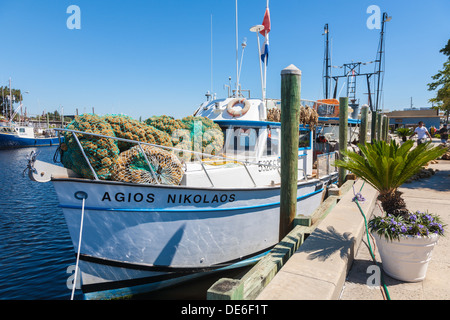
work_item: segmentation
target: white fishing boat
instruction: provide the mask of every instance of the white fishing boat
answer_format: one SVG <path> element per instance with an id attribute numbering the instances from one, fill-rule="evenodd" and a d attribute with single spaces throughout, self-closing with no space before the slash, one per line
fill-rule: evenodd
<path id="1" fill-rule="evenodd" d="M 226 145 L 231 146 L 230 152 L 241 151 L 235 158 L 223 158 L 200 154 L 210 159 L 214 159 L 214 163 L 200 160 L 185 163 L 182 181 L 179 185 L 149 184 L 139 184 L 96 179 L 92 180 L 79 177 L 70 170 L 35 160 L 30 163 L 30 175 L 33 180 L 44 182 L 51 180 L 56 191 L 76 251 L 80 250 L 79 261 L 83 291 L 87 298 L 100 299 L 147 292 L 214 271 L 243 266 L 254 262 L 279 242 L 280 190 L 279 151 L 282 144 L 279 140 L 280 124 L 264 121 L 236 120 L 232 123 L 222 123 L 222 127 L 226 132 Z M 299 177 L 297 195 L 297 214 L 308 216 L 321 204 L 327 186 L 337 180 L 337 174 L 330 163 L 334 153 L 322 155 L 321 177 L 312 176 L 312 139 L 308 138 L 305 146 L 299 149 Z M 310 130 L 300 130 L 303 136 L 311 137 Z M 271 149 L 267 152 L 269 131 L 271 131 Z M 246 144 L 254 134 L 254 144 Z M 135 141 L 135 145 L 148 145 Z M 244 137 L 243 144 L 236 143 Z"/>
<path id="2" fill-rule="evenodd" d="M 222 150 L 215 150 L 214 155 L 201 150 L 189 150 L 155 144 L 71 129 L 56 129 L 61 133 L 71 136 L 81 148 L 80 140 L 89 137 L 127 143 L 144 157 L 149 178 L 145 183 L 101 179 L 83 150 L 82 154 L 91 171 L 91 178 L 82 177 L 69 169 L 39 161 L 33 155 L 29 161 L 29 175 L 32 180 L 52 183 L 56 191 L 74 247 L 81 276 L 82 290 L 86 299 L 108 299 L 152 291 L 215 272 L 240 267 L 254 263 L 267 253 L 279 242 L 280 208 L 280 186 L 281 123 L 267 120 L 268 109 L 279 107 L 279 100 L 245 98 L 238 86 L 226 99 L 207 99 L 193 115 L 212 119 L 222 130 L 224 141 Z M 314 144 L 313 134 L 308 126 L 300 126 L 299 130 L 297 204 L 297 215 L 308 216 L 321 204 L 327 187 L 337 180 L 337 171 L 332 165 L 335 156 L 334 152 L 321 154 L 318 158 L 317 168 L 313 170 Z M 163 179 L 161 172 L 161 163 L 169 159 L 182 164 L 177 183 Z M 152 156 L 151 149 L 166 150 L 164 159 Z M 210 139 L 206 132 L 199 139 Z"/>

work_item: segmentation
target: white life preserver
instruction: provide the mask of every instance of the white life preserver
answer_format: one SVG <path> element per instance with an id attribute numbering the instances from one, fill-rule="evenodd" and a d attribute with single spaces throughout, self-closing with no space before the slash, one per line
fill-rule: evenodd
<path id="1" fill-rule="evenodd" d="M 227 111 L 232 117 L 242 116 L 246 114 L 250 108 L 250 102 L 244 98 L 243 99 L 235 98 L 228 103 L 227 107 Z M 239 103 L 243 103 L 245 107 L 239 110 L 234 109 L 234 106 Z"/>

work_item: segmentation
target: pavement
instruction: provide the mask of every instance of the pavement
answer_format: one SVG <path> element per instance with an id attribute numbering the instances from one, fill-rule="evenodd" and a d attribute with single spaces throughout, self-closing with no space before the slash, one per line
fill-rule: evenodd
<path id="1" fill-rule="evenodd" d="M 386 300 L 380 286 L 368 285 L 368 281 L 373 272 L 374 262 L 371 258 L 366 236 L 364 219 L 356 205 L 352 200 L 355 192 L 361 191 L 366 200 L 360 205 L 368 221 L 372 214 L 381 215 L 380 202 L 376 199 L 378 194 L 371 186 L 359 179 L 355 181 L 354 190 L 346 193 L 332 211 L 287 262 L 259 295 L 256 300 Z M 441 237 L 433 251 L 426 278 L 422 282 L 408 283 L 393 279 L 385 274 L 383 278 L 391 300 L 450 300 L 450 237 Z M 408 209 L 426 211 L 440 215 L 443 223 L 448 225 L 446 231 L 450 233 L 450 160 L 439 160 L 437 164 L 432 164 L 428 167 L 438 170 L 435 175 L 405 184 L 399 190 L 403 193 Z M 378 263 L 382 266 L 381 260 L 372 238 L 371 245 Z"/>

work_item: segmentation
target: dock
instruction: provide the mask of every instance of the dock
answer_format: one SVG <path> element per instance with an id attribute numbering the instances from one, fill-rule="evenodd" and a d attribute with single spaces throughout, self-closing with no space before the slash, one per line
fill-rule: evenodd
<path id="1" fill-rule="evenodd" d="M 361 179 L 353 180 L 348 180 L 340 189 L 330 190 L 331 194 L 314 214 L 311 221 L 297 219 L 295 229 L 276 247 L 241 279 L 221 279 L 208 290 L 208 299 L 243 300 L 383 300 L 387 298 L 379 286 L 368 286 L 368 279 L 371 274 L 368 267 L 375 265 L 368 248 L 364 217 L 353 199 L 359 191 L 365 200 L 359 204 L 368 222 L 372 215 L 382 214 L 377 200 L 378 192 Z M 426 279 L 420 282 L 408 283 L 396 280 L 385 275 L 384 283 L 389 292 L 390 300 L 407 300 L 450 299 L 450 279 L 447 275 L 450 265 L 450 240 L 446 237 L 441 237 L 433 252 Z M 404 184 L 400 189 L 407 204 L 408 209 L 426 211 L 440 215 L 444 223 L 450 226 L 450 160 L 439 160 L 438 163 L 428 165 L 437 171 L 433 176 Z M 378 264 L 383 265 L 372 239 L 369 238 Z M 221 285 L 228 285 L 227 290 L 219 291 Z"/>

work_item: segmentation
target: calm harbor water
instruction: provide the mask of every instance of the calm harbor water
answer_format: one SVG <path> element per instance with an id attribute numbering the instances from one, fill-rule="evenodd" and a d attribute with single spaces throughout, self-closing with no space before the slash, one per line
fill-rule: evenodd
<path id="1" fill-rule="evenodd" d="M 27 156 L 33 150 L 39 153 L 38 160 L 51 162 L 57 147 L 40 147 L 38 148 L 25 148 L 9 150 L 0 150 L 0 295 L 0 299 L 24 299 L 28 300 L 45 299 L 69 299 L 71 292 L 68 288 L 66 283 L 71 273 L 67 273 L 67 268 L 75 263 L 75 255 L 62 212 L 58 205 L 56 194 L 51 183 L 40 183 L 34 182 L 22 174 L 27 164 Z"/>
<path id="2" fill-rule="evenodd" d="M 8 150 L 0 150 L 0 300 L 69 300 L 72 292 L 67 286 L 68 278 L 73 275 L 68 268 L 75 265 L 75 254 L 62 211 L 58 206 L 56 193 L 51 182 L 41 183 L 31 181 L 27 175 L 23 177 L 23 171 L 27 165 L 27 156 L 33 151 L 39 152 L 37 159 L 51 163 L 57 147 L 40 147 Z M 245 268 L 199 280 L 185 285 L 135 297 L 137 299 L 205 299 L 207 289 L 220 277 L 239 278 L 249 269 Z M 77 289 L 75 299 L 82 299 L 81 291 Z"/>

